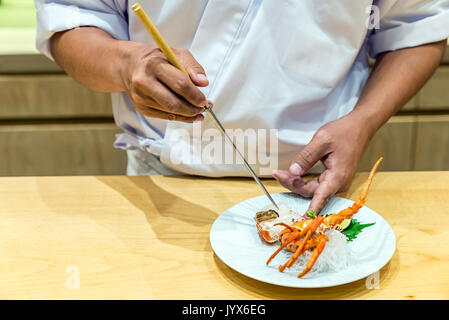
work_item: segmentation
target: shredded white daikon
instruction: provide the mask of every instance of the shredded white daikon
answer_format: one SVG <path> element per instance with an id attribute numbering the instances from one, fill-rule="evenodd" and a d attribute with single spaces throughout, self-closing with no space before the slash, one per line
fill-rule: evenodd
<path id="1" fill-rule="evenodd" d="M 350 263 L 350 251 L 348 245 L 346 236 L 340 231 L 333 229 L 329 229 L 324 234 L 329 238 L 323 251 L 316 261 L 311 271 L 306 275 L 304 277 L 312 276 L 317 273 L 326 272 L 338 271 L 348 267 Z M 278 233 L 286 227 L 282 226 L 274 226 L 275 223 L 283 222 L 290 225 L 293 223 L 304 219 L 302 216 L 292 210 L 284 204 L 279 204 L 279 211 L 272 205 L 263 208 L 263 210 L 274 210 L 279 213 L 279 218 L 269 221 L 264 221 L 260 223 L 261 227 L 265 230 L 269 231 L 273 240 L 278 240 Z M 311 256 L 313 251 L 309 250 L 299 257 L 296 262 L 289 270 L 299 273 L 304 269 Z M 283 249 L 276 258 L 275 263 L 283 264 L 294 254 L 286 249 Z"/>
<path id="2" fill-rule="evenodd" d="M 346 236 L 338 230 L 331 229 L 324 233 L 329 238 L 323 251 L 316 261 L 310 272 L 306 275 L 304 277 L 318 273 L 324 272 L 337 271 L 347 268 L 350 263 L 350 254 L 347 242 Z M 289 269 L 298 273 L 304 269 L 311 256 L 313 251 L 309 250 L 299 257 L 297 262 Z M 293 254 L 287 250 L 283 250 L 282 255 L 279 254 L 280 261 L 286 262 Z"/>

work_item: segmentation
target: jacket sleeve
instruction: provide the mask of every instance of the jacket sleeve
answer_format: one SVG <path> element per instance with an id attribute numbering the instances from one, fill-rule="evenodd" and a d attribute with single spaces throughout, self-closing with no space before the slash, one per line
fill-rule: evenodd
<path id="1" fill-rule="evenodd" d="M 379 53 L 405 48 L 417 46 L 446 39 L 449 37 L 449 0 L 380 0 L 374 2 L 373 13 L 374 19 L 377 11 L 379 18 L 379 23 L 372 29 L 368 39 L 369 53 L 372 58 L 376 58 Z"/>
<path id="2" fill-rule="evenodd" d="M 128 30 L 127 1 L 113 0 L 98 0 L 94 1 L 90 0 L 34 0 L 37 11 L 37 20 L 36 45 L 37 49 L 51 59 L 53 59 L 50 52 L 49 40 L 54 33 L 79 27 L 86 26 L 98 27 L 107 32 L 114 38 L 122 40 L 129 40 L 129 35 Z"/>

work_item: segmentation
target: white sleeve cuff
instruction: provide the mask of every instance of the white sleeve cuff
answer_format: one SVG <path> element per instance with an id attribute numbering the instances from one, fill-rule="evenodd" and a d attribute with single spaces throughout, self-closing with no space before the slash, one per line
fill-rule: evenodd
<path id="1" fill-rule="evenodd" d="M 384 30 L 376 31 L 369 37 L 369 53 L 372 58 L 376 58 L 378 54 L 388 51 L 392 51 L 404 48 L 417 46 L 443 40 L 449 38 L 449 9 L 442 12 L 417 21 L 408 23 L 404 22 L 397 26 Z"/>
<path id="2" fill-rule="evenodd" d="M 37 14 L 37 24 L 36 45 L 37 49 L 48 57 L 53 60 L 51 54 L 49 41 L 54 33 L 79 27 L 88 26 L 97 27 L 107 32 L 113 37 L 120 40 L 129 40 L 128 23 L 119 13 L 116 14 L 80 8 L 76 6 L 55 3 L 39 4 L 36 0 Z"/>

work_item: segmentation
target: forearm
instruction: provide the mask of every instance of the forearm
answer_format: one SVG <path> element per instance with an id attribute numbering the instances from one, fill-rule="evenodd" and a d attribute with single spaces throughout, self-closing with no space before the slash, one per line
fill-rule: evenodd
<path id="1" fill-rule="evenodd" d="M 133 42 L 116 40 L 103 30 L 92 27 L 83 27 L 55 34 L 51 40 L 51 52 L 56 62 L 71 76 L 87 87 L 93 90 L 103 92 L 119 92 L 125 90 L 124 86 L 123 77 L 125 62 L 134 46 L 140 46 L 140 44 Z"/>
<path id="2" fill-rule="evenodd" d="M 446 45 L 446 41 L 442 41 L 417 47 L 404 49 L 383 54 L 376 62 L 369 79 L 355 108 L 350 114 L 354 120 L 364 124 L 366 130 L 370 137 L 393 115 L 403 107 L 422 87 L 431 76 L 437 68 L 444 53 Z"/>
<path id="3" fill-rule="evenodd" d="M 310 141 L 295 157 L 288 171 L 280 170 L 274 170 L 273 175 L 284 187 L 305 197 L 312 197 L 308 210 L 319 212 L 333 195 L 338 192 L 347 191 L 350 185 L 364 151 L 374 133 L 411 98 L 417 93 L 439 65 L 446 44 L 445 41 L 423 46 L 386 53 L 378 59 L 368 81 L 356 106 L 349 114 L 336 120 L 330 122 L 319 128 Z M 306 181 L 301 178 L 319 161 L 323 164 L 324 170 L 318 178 Z"/>

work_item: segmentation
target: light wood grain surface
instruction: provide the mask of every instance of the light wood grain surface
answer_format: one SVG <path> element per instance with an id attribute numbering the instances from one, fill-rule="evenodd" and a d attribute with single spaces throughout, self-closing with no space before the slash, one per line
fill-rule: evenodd
<path id="1" fill-rule="evenodd" d="M 440 66 L 419 93 L 418 110 L 423 110 L 427 111 L 432 110 L 449 110 L 449 70 L 449 66 Z"/>
<path id="2" fill-rule="evenodd" d="M 62 69 L 55 63 L 42 54 L 36 53 L 30 53 L 20 54 L 16 53 L 12 54 L 7 54 L 1 53 L 2 49 L 0 47 L 0 74 L 36 74 L 59 73 L 63 73 Z M 1 34 L 0 39 L 1 41 Z"/>
<path id="3" fill-rule="evenodd" d="M 115 136 L 120 130 L 112 123 L 72 123 L 43 124 L 0 125 L 0 176 L 7 176 L 84 175 L 109 175 L 126 174 L 127 157 L 125 151 L 113 148 Z"/>
<path id="4" fill-rule="evenodd" d="M 209 232 L 212 224 L 219 214 L 232 205 L 261 193 L 256 184 L 248 179 L 210 179 L 182 177 L 126 177 L 120 176 L 90 177 L 38 177 L 0 178 L 0 298 L 69 299 L 313 299 L 449 299 L 449 204 L 447 197 L 449 190 L 449 172 L 437 172 L 393 173 L 381 172 L 376 175 L 366 205 L 381 214 L 391 225 L 397 238 L 397 250 L 392 259 L 380 272 L 379 289 L 367 289 L 365 279 L 350 284 L 324 289 L 292 289 L 265 284 L 248 278 L 230 269 L 214 255 L 209 242 Z M 340 195 L 353 199 L 357 197 L 368 174 L 358 174 L 349 192 Z M 271 192 L 285 191 L 274 180 L 266 180 L 266 185 Z M 79 282 L 73 280 L 79 274 Z"/>
<path id="5" fill-rule="evenodd" d="M 105 93 L 97 93 L 86 88 L 68 76 L 63 74 L 55 74 L 53 75 L 16 75 L 0 76 L 0 120 L 7 119 L 44 119 L 78 118 L 112 117 L 112 105 L 110 95 Z"/>
<path id="6" fill-rule="evenodd" d="M 382 167 L 384 171 L 409 171 L 414 169 L 415 146 L 416 116 L 393 116 L 374 136 L 370 142 L 358 166 L 358 171 L 370 171 L 374 162 L 379 158 L 379 155 L 390 155 L 383 160 Z"/>
<path id="7" fill-rule="evenodd" d="M 426 170 L 431 162 L 433 170 L 449 170 L 449 115 L 435 115 L 433 116 L 417 116 L 416 156 L 415 165 L 416 170 Z"/>

